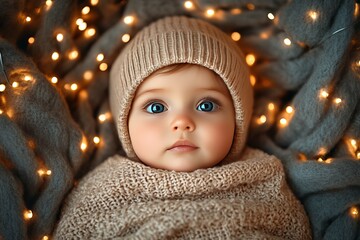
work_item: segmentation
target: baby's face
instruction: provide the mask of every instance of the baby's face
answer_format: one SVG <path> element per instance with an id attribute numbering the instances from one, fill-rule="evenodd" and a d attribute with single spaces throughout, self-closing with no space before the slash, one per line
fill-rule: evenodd
<path id="1" fill-rule="evenodd" d="M 175 72 L 157 74 L 153 74 L 140 85 L 133 101 L 128 123 L 130 137 L 134 151 L 140 160 L 147 165 L 155 168 L 179 171 L 193 171 L 200 168 L 207 168 L 215 165 L 225 158 L 232 145 L 235 128 L 235 116 L 232 100 L 227 88 L 223 81 L 216 76 L 211 70 L 195 65 L 190 65 Z"/>

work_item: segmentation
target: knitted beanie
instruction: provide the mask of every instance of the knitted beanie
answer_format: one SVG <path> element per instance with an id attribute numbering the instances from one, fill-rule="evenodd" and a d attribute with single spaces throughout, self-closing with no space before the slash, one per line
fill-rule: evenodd
<path id="1" fill-rule="evenodd" d="M 253 91 L 249 79 L 249 71 L 241 51 L 237 45 L 232 41 L 230 37 L 216 27 L 202 20 L 180 16 L 176 17 L 167 17 L 159 20 L 142 29 L 126 47 L 122 50 L 112 66 L 110 77 L 109 95 L 110 99 L 110 106 L 122 146 L 128 157 L 133 159 L 137 159 L 130 140 L 128 128 L 128 118 L 135 92 L 143 80 L 158 69 L 174 64 L 183 63 L 196 64 L 207 68 L 215 72 L 222 78 L 229 90 L 234 104 L 236 123 L 233 143 L 226 159 L 233 159 L 239 156 L 245 144 L 253 105 Z"/>

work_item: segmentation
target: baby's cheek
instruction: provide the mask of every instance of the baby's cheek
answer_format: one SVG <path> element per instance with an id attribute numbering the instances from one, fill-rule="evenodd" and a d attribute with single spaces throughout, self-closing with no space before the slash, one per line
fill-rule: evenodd
<path id="1" fill-rule="evenodd" d="M 214 125 L 206 131 L 204 138 L 209 152 L 216 155 L 220 157 L 222 156 L 225 157 L 229 151 L 231 147 L 233 141 L 234 133 L 234 128 L 231 123 L 223 122 L 221 122 L 215 125 Z"/>

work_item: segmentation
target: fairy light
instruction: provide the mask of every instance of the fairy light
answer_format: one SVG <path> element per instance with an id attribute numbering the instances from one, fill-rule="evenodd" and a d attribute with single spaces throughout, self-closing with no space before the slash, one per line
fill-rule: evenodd
<path id="1" fill-rule="evenodd" d="M 70 86 L 70 88 L 72 91 L 76 91 L 78 89 L 78 85 L 76 83 L 72 83 Z"/>
<path id="2" fill-rule="evenodd" d="M 327 153 L 327 149 L 323 147 L 321 147 L 320 149 L 319 147 L 318 154 L 320 156 L 322 156 L 326 154 Z"/>
<path id="3" fill-rule="evenodd" d="M 76 21 L 76 25 L 80 26 L 83 22 L 84 24 L 84 20 L 82 18 L 78 18 Z"/>
<path id="4" fill-rule="evenodd" d="M 284 42 L 285 45 L 290 46 L 292 42 L 291 41 L 289 38 L 285 38 L 283 42 Z"/>
<path id="5" fill-rule="evenodd" d="M 53 52 L 51 56 L 52 60 L 54 61 L 58 60 L 60 56 L 58 52 Z"/>
<path id="6" fill-rule="evenodd" d="M 54 76 L 51 78 L 51 82 L 54 84 L 58 83 L 58 78 Z"/>
<path id="7" fill-rule="evenodd" d="M 33 215 L 33 212 L 30 210 L 26 210 L 23 212 L 23 216 L 25 220 L 29 220 L 32 219 Z"/>
<path id="8" fill-rule="evenodd" d="M 93 7 L 94 6 L 98 4 L 99 2 L 99 0 L 91 0 L 90 3 Z"/>
<path id="9" fill-rule="evenodd" d="M 335 104 L 339 105 L 342 101 L 342 99 L 340 98 L 335 98 L 334 101 Z"/>
<path id="10" fill-rule="evenodd" d="M 46 176 L 50 176 L 52 173 L 52 171 L 47 169 L 39 169 L 37 172 L 40 177 Z"/>
<path id="11" fill-rule="evenodd" d="M 52 0 L 46 0 L 45 5 L 46 5 L 48 9 L 52 6 L 53 2 Z"/>
<path id="12" fill-rule="evenodd" d="M 279 122 L 282 126 L 286 126 L 288 122 L 285 118 L 281 118 L 279 121 Z"/>
<path id="13" fill-rule="evenodd" d="M 255 63 L 256 59 L 254 55 L 252 54 L 247 54 L 246 57 L 246 63 L 250 66 L 251 66 Z"/>
<path id="14" fill-rule="evenodd" d="M 269 18 L 267 19 L 274 20 L 275 18 L 275 17 L 273 13 L 268 13 L 267 17 Z"/>
<path id="15" fill-rule="evenodd" d="M 358 16 L 360 12 L 360 4 L 359 3 L 355 3 L 355 5 L 354 16 Z"/>
<path id="16" fill-rule="evenodd" d="M 30 16 L 27 16 L 25 19 L 26 22 L 31 22 L 31 20 L 32 20 Z"/>
<path id="17" fill-rule="evenodd" d="M 29 37 L 28 42 L 29 44 L 33 44 L 35 42 L 35 38 L 33 37 Z"/>
<path id="18" fill-rule="evenodd" d="M 56 40 L 59 42 L 62 42 L 64 38 L 64 35 L 62 33 L 58 33 L 56 36 Z"/>
<path id="19" fill-rule="evenodd" d="M 44 235 L 41 240 L 49 240 L 49 237 L 46 235 Z"/>
<path id="20" fill-rule="evenodd" d="M 96 58 L 97 61 L 100 62 L 104 60 L 104 55 L 105 54 L 99 53 Z"/>
<path id="21" fill-rule="evenodd" d="M 125 24 L 130 25 L 134 23 L 135 18 L 132 16 L 126 16 L 123 21 L 124 21 Z"/>
<path id="22" fill-rule="evenodd" d="M 358 148 L 357 143 L 358 142 L 354 139 L 350 139 L 350 143 L 352 147 L 356 150 Z"/>
<path id="23" fill-rule="evenodd" d="M 93 141 L 95 144 L 99 144 L 100 142 L 100 138 L 97 136 L 96 135 L 93 139 Z"/>
<path id="24" fill-rule="evenodd" d="M 184 3 L 184 7 L 189 10 L 194 8 L 194 5 L 192 1 L 185 1 Z"/>
<path id="25" fill-rule="evenodd" d="M 92 37 L 96 34 L 96 30 L 93 28 L 89 28 L 85 30 L 84 34 L 86 38 L 88 38 Z"/>
<path id="26" fill-rule="evenodd" d="M 360 151 L 357 151 L 356 153 L 356 157 L 359 161 L 360 159 Z"/>
<path id="27" fill-rule="evenodd" d="M 88 99 L 88 92 L 86 90 L 82 90 L 79 95 L 81 99 L 82 98 L 84 100 Z"/>
<path id="28" fill-rule="evenodd" d="M 329 94 L 326 90 L 322 89 L 320 92 L 320 97 L 322 98 L 326 98 L 330 95 Z"/>
<path id="29" fill-rule="evenodd" d="M 268 106 L 268 110 L 273 111 L 275 108 L 275 104 L 273 103 L 269 103 Z"/>
<path id="30" fill-rule="evenodd" d="M 318 14 L 319 16 L 318 12 L 317 12 L 313 10 L 312 10 L 307 13 L 310 18 L 314 21 L 316 21 L 318 18 Z"/>
<path id="31" fill-rule="evenodd" d="M 291 114 L 293 111 L 294 110 L 293 107 L 289 106 L 287 106 L 285 110 L 288 114 Z"/>
<path id="32" fill-rule="evenodd" d="M 250 11 L 255 10 L 255 5 L 251 3 L 249 3 L 246 5 L 249 11 L 250 10 L 252 10 Z"/>
<path id="33" fill-rule="evenodd" d="M 124 34 L 122 37 L 122 41 L 125 43 L 129 42 L 130 40 L 130 35 L 128 34 Z"/>
<path id="34" fill-rule="evenodd" d="M 109 119 L 110 117 L 110 113 L 103 113 L 99 115 L 98 118 L 101 123 L 102 123 Z"/>
<path id="35" fill-rule="evenodd" d="M 89 6 L 85 6 L 81 11 L 82 14 L 85 15 L 89 14 L 90 12 L 90 7 Z"/>
<path id="36" fill-rule="evenodd" d="M 243 13 L 241 12 L 243 11 L 239 8 L 235 8 L 231 10 L 231 14 L 236 15 Z"/>
<path id="37" fill-rule="evenodd" d="M 253 86 L 255 86 L 256 82 L 256 77 L 254 75 L 250 75 L 250 84 Z"/>
<path id="38" fill-rule="evenodd" d="M 357 207 L 351 207 L 349 211 L 350 211 L 350 215 L 354 218 L 357 218 L 359 215 L 359 211 Z"/>
<path id="39" fill-rule="evenodd" d="M 106 71 L 108 69 L 108 65 L 106 63 L 102 63 L 99 65 L 99 69 L 102 71 Z"/>
<path id="40" fill-rule="evenodd" d="M 93 77 L 93 73 L 89 70 L 87 71 L 85 71 L 83 75 L 83 78 L 86 80 L 91 80 Z"/>
<path id="41" fill-rule="evenodd" d="M 15 81 L 12 83 L 12 87 L 15 88 L 19 87 L 19 83 Z"/>
<path id="42" fill-rule="evenodd" d="M 322 157 L 320 157 L 316 160 L 319 162 L 324 162 L 324 161 Z"/>
<path id="43" fill-rule="evenodd" d="M 82 31 L 86 30 L 87 26 L 87 23 L 86 22 L 82 22 L 79 26 L 78 24 L 78 28 L 81 32 Z"/>
<path id="44" fill-rule="evenodd" d="M 79 54 L 80 53 L 76 50 L 72 50 L 69 54 L 68 56 L 70 60 L 73 60 L 77 58 Z"/>
<path id="45" fill-rule="evenodd" d="M 214 16 L 215 14 L 215 10 L 211 8 L 209 9 L 207 9 L 205 13 L 206 16 L 209 17 L 209 18 Z"/>
<path id="46" fill-rule="evenodd" d="M 358 67 L 360 67 L 360 60 L 356 61 L 355 65 Z"/>
<path id="47" fill-rule="evenodd" d="M 88 145 L 87 144 L 87 140 L 83 135 L 82 141 L 80 145 L 80 148 L 83 152 L 84 151 L 86 150 Z"/>
<path id="48" fill-rule="evenodd" d="M 0 115 L 4 113 L 2 109 L 0 109 Z"/>
<path id="49" fill-rule="evenodd" d="M 263 124 L 267 121 L 267 117 L 265 115 L 261 115 L 257 120 L 258 125 L 259 124 Z"/>
<path id="50" fill-rule="evenodd" d="M 239 41 L 241 38 L 241 34 L 238 32 L 233 32 L 231 35 L 232 40 L 235 41 Z"/>
<path id="51" fill-rule="evenodd" d="M 0 92 L 4 92 L 6 89 L 6 85 L 4 84 L 0 84 Z"/>

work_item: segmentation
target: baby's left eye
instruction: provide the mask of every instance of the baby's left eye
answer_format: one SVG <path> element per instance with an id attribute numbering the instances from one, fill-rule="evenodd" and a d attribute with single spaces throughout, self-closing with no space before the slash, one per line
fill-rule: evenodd
<path id="1" fill-rule="evenodd" d="M 219 106 L 215 103 L 211 101 L 204 101 L 202 102 L 198 105 L 196 109 L 199 111 L 208 112 L 215 111 Z"/>

